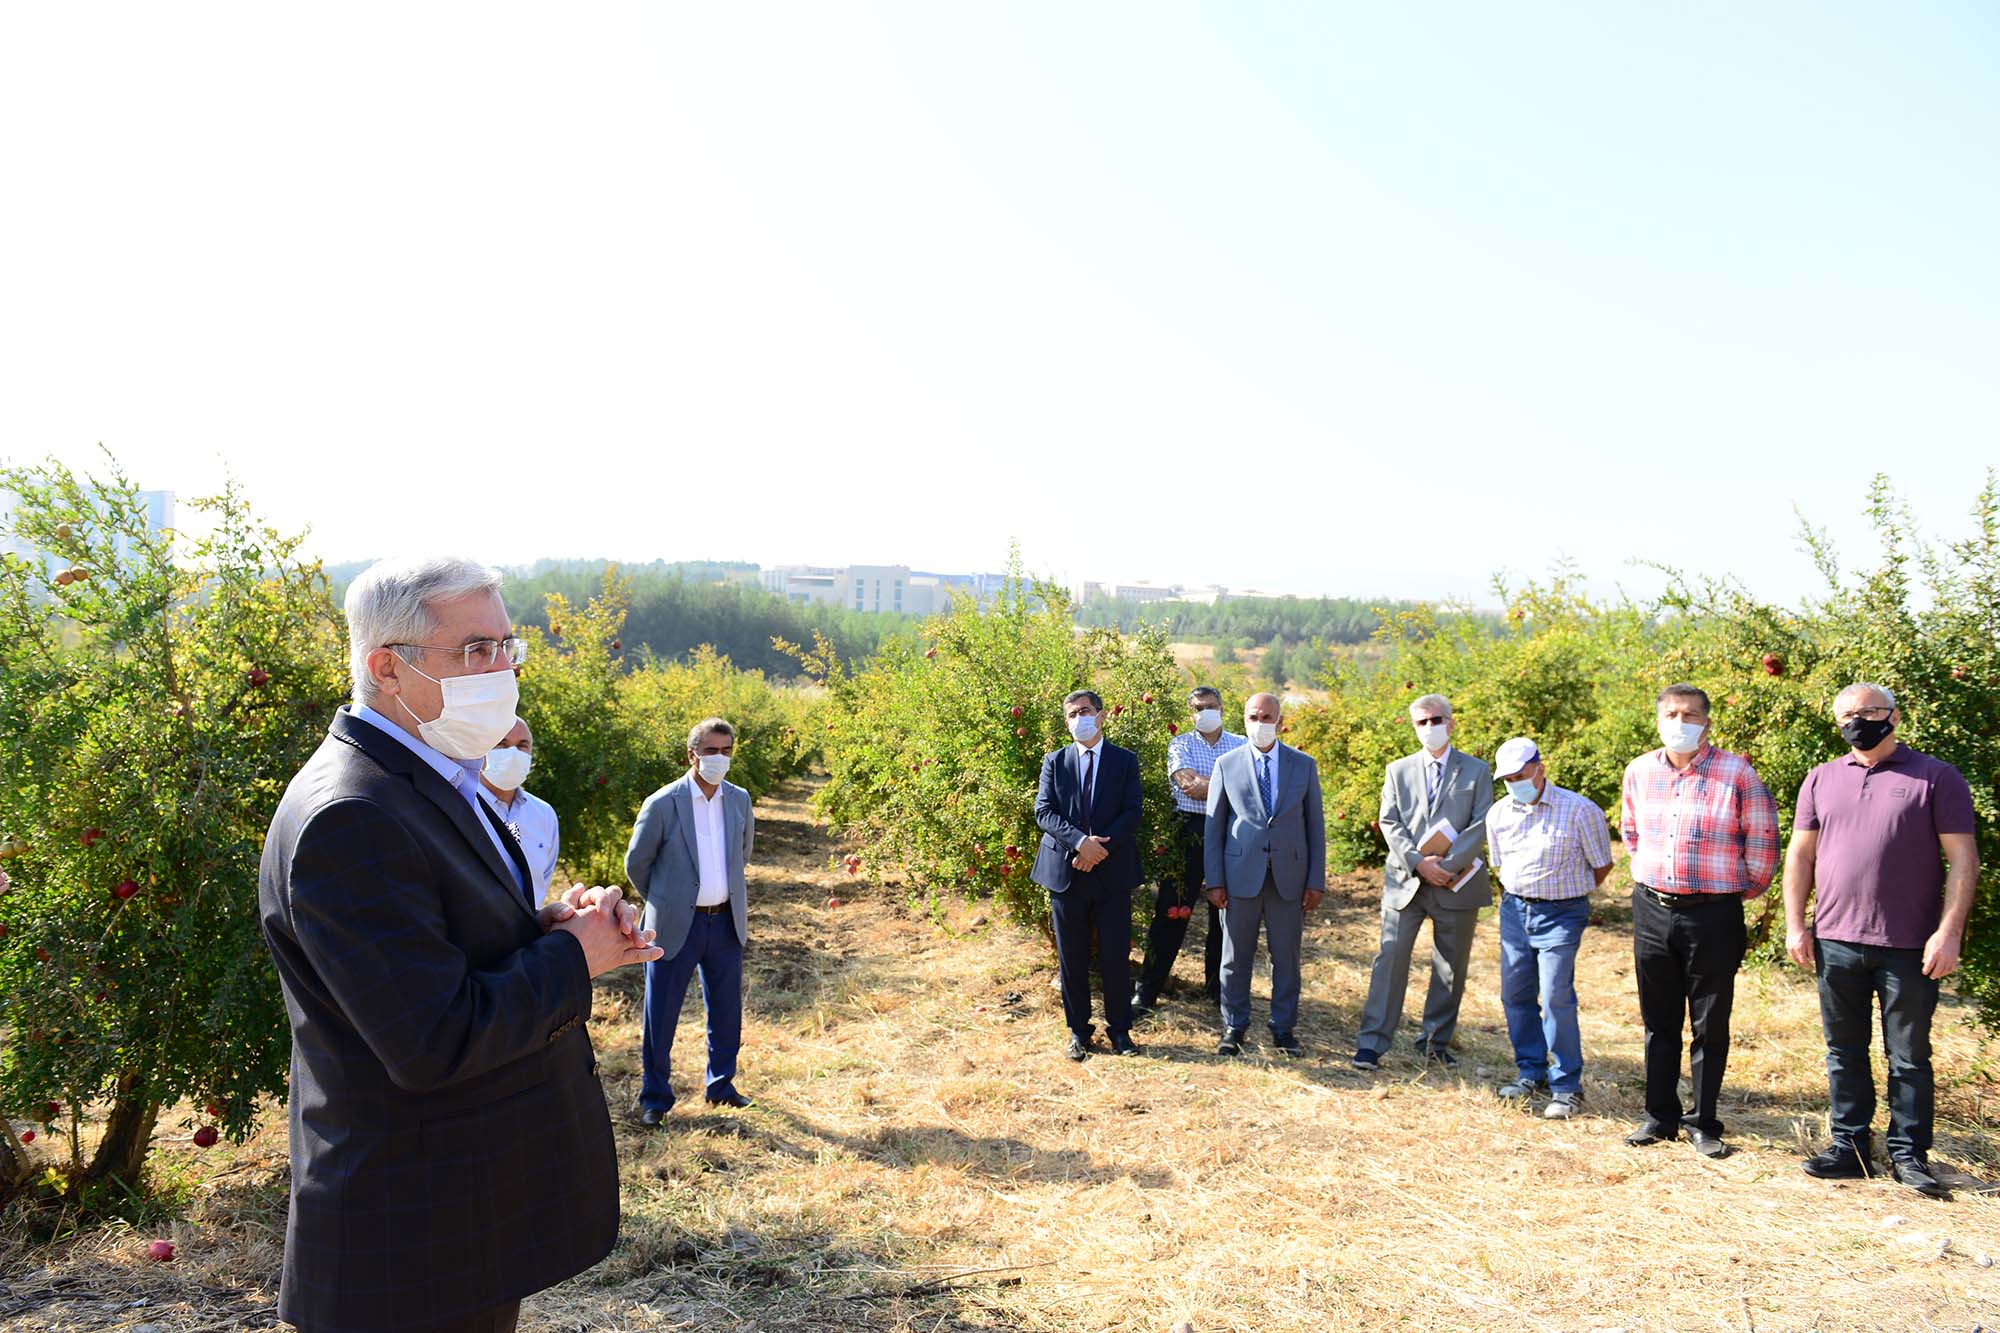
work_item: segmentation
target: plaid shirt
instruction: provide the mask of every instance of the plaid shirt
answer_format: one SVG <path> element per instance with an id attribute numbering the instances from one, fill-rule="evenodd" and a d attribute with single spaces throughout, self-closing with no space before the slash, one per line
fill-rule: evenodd
<path id="1" fill-rule="evenodd" d="M 1774 800 L 1747 759 L 1703 744 L 1685 772 L 1674 769 L 1663 747 L 1637 757 L 1625 769 L 1622 786 L 1622 835 L 1629 849 L 1633 881 L 1663 893 L 1740 893 L 1753 897 L 1765 891 L 1774 876 L 1779 858 L 1778 819 Z"/>
<path id="2" fill-rule="evenodd" d="M 1183 769 L 1192 770 L 1197 776 L 1205 779 L 1211 776 L 1216 761 L 1224 754 L 1247 743 L 1245 737 L 1227 732 L 1224 728 L 1216 744 L 1211 745 L 1195 730 L 1175 735 L 1170 741 L 1167 762 L 1170 786 L 1177 810 L 1188 813 L 1206 813 L 1206 801 L 1189 798 L 1172 783 L 1171 775 Z"/>
<path id="3" fill-rule="evenodd" d="M 1597 885 L 1593 870 L 1612 865 L 1607 821 L 1602 810 L 1576 793 L 1548 783 L 1537 801 L 1527 805 L 1508 797 L 1495 800 L 1486 821 L 1489 857 L 1506 891 L 1522 898 L 1549 901 L 1574 899 L 1589 895 Z"/>

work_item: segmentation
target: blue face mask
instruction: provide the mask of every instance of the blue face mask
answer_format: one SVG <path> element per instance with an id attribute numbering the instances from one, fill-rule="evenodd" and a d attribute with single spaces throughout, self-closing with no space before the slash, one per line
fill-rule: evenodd
<path id="1" fill-rule="evenodd" d="M 1524 804 L 1532 804 L 1537 798 L 1539 793 L 1535 782 L 1531 780 L 1506 780 L 1505 784 L 1514 801 Z"/>

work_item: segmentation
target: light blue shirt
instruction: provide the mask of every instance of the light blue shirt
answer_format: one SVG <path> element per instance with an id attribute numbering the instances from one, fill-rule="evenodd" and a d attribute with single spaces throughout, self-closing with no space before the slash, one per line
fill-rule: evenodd
<path id="1" fill-rule="evenodd" d="M 516 838 L 535 876 L 536 901 L 544 901 L 559 857 L 559 818 L 551 804 L 524 789 L 516 789 L 511 805 L 506 805 L 482 784 L 479 788 L 480 797 Z"/>
<path id="2" fill-rule="evenodd" d="M 1212 746 L 1198 731 L 1192 730 L 1175 735 L 1169 742 L 1167 767 L 1169 771 L 1170 787 L 1177 810 L 1192 814 L 1203 814 L 1206 810 L 1206 799 L 1190 798 L 1171 782 L 1171 774 L 1184 769 L 1192 771 L 1200 778 L 1210 778 L 1216 761 L 1224 754 L 1247 743 L 1243 736 L 1231 733 L 1224 729 Z"/>
<path id="3" fill-rule="evenodd" d="M 527 893 L 519 869 L 500 839 L 500 835 L 479 808 L 479 776 L 484 764 L 484 756 L 472 761 L 459 761 L 439 752 L 371 707 L 357 705 L 352 714 L 402 744 L 462 795 L 471 807 L 475 821 L 484 829 L 503 863 L 507 866 L 517 890 Z"/>

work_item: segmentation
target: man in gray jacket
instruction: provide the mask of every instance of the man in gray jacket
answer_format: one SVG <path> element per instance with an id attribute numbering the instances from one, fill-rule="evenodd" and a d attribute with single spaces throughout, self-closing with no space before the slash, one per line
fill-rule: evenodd
<path id="1" fill-rule="evenodd" d="M 1204 881 L 1209 902 L 1222 911 L 1225 934 L 1220 974 L 1223 1033 L 1217 1054 L 1239 1055 L 1250 1018 L 1250 975 L 1261 925 L 1272 957 L 1271 1027 L 1275 1047 L 1290 1057 L 1303 1053 L 1294 1031 L 1299 1005 L 1304 912 L 1316 909 L 1324 895 L 1325 853 L 1322 793 L 1314 759 L 1277 739 L 1281 705 L 1276 695 L 1261 692 L 1246 701 L 1245 716 L 1248 742 L 1218 758 L 1210 777 L 1206 814 Z"/>
<path id="2" fill-rule="evenodd" d="M 1459 1013 L 1478 910 L 1492 901 L 1491 882 L 1483 865 L 1468 878 L 1464 874 L 1483 846 L 1484 821 L 1494 795 L 1490 767 L 1449 744 L 1455 721 L 1447 698 L 1429 693 L 1411 704 L 1409 712 L 1421 749 L 1387 766 L 1379 816 L 1380 829 L 1388 844 L 1380 941 L 1351 1064 L 1366 1071 L 1377 1068 L 1400 1022 L 1417 932 L 1426 919 L 1431 922 L 1431 975 L 1417 1047 L 1420 1056 L 1450 1066 L 1457 1064 L 1449 1049 Z M 1428 850 L 1418 845 L 1439 819 L 1448 820 L 1458 836 L 1449 850 Z"/>
<path id="3" fill-rule="evenodd" d="M 746 865 L 754 843 L 754 820 L 748 791 L 725 780 L 736 742 L 731 724 L 713 716 L 695 725 L 688 738 L 689 772 L 648 797 L 637 818 L 624 864 L 631 884 L 646 899 L 643 924 L 665 955 L 647 966 L 643 1009 L 641 1122 L 649 1127 L 660 1124 L 675 1103 L 669 1079 L 672 1041 L 690 978 L 700 973 L 707 1018 L 706 1102 L 740 1108 L 752 1104 L 733 1086 L 740 1043 L 743 953 L 747 938 Z"/>

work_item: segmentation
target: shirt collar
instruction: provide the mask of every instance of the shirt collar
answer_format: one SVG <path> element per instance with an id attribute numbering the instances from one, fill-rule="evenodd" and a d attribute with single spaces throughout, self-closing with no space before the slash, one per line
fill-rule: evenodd
<path id="1" fill-rule="evenodd" d="M 1696 769 L 1704 767 L 1714 752 L 1714 748 L 1705 738 L 1698 748 L 1688 767 Z M 1658 764 L 1676 772 L 1681 771 L 1674 768 L 1666 747 L 1662 746 L 1653 752 Z"/>
<path id="2" fill-rule="evenodd" d="M 459 761 L 438 751 L 370 706 L 360 706 L 353 710 L 354 716 L 368 723 L 406 747 L 442 778 L 462 793 L 480 790 L 478 779 L 484 760 Z"/>

